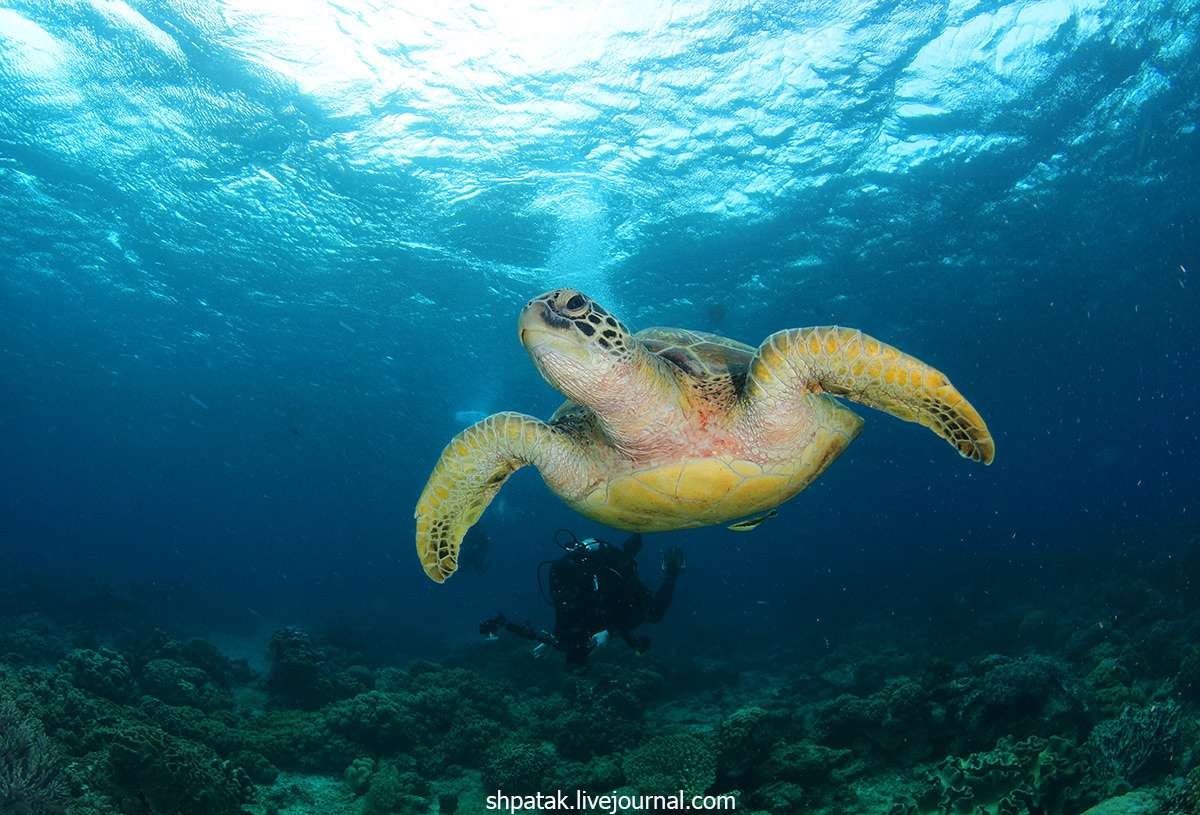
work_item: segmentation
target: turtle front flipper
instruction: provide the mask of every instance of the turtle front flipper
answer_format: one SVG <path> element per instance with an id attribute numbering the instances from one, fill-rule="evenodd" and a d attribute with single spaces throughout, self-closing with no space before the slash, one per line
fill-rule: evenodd
<path id="1" fill-rule="evenodd" d="M 982 417 L 941 372 L 908 355 L 857 330 L 833 326 L 784 330 L 768 337 L 755 354 L 747 374 L 745 397 L 748 403 L 777 405 L 804 392 L 826 393 L 858 402 L 928 427 L 955 447 L 963 456 L 989 465 L 994 457 L 994 442 Z"/>
<path id="2" fill-rule="evenodd" d="M 440 583 L 456 571 L 460 544 L 467 530 L 477 521 L 509 476 L 519 468 L 531 464 L 538 467 L 546 479 L 548 471 L 564 466 L 573 452 L 573 442 L 551 425 L 534 417 L 514 412 L 493 414 L 460 432 L 444 449 L 416 505 L 416 548 L 422 565 L 431 579 Z"/>

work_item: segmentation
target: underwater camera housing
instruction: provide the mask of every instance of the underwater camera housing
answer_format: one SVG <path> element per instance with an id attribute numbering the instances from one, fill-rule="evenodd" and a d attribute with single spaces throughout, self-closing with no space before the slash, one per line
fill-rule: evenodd
<path id="1" fill-rule="evenodd" d="M 507 622 L 505 616 L 501 614 L 484 621 L 479 624 L 479 633 L 487 639 L 493 639 L 497 637 L 498 629 Z"/>

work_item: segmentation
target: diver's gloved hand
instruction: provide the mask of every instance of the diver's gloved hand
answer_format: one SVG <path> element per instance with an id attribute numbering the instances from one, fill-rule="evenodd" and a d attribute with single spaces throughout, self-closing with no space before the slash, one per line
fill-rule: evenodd
<path id="1" fill-rule="evenodd" d="M 533 652 L 535 659 L 543 659 L 550 656 L 552 649 L 547 643 L 539 643 L 534 647 Z"/>
<path id="2" fill-rule="evenodd" d="M 606 644 L 610 637 L 610 632 L 607 630 L 602 630 L 591 636 L 591 647 L 600 647 Z"/>
<path id="3" fill-rule="evenodd" d="M 622 547 L 623 551 L 630 557 L 636 557 L 642 548 L 643 542 L 641 533 L 633 533 L 625 542 Z"/>
<path id="4" fill-rule="evenodd" d="M 686 568 L 686 563 L 682 549 L 673 546 L 664 553 L 662 568 L 665 573 L 669 576 L 676 576 L 685 572 Z"/>

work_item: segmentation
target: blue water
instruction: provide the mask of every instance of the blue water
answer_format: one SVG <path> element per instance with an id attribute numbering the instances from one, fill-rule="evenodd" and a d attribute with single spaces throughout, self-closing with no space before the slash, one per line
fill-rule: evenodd
<path id="1" fill-rule="evenodd" d="M 389 3 L 226 3 L 5 1 L 0 6 L 0 558 L 6 570 L 112 584 L 168 607 L 197 608 L 232 628 L 370 613 L 404 634 L 444 643 L 474 637 L 474 622 L 499 610 L 549 623 L 533 578 L 535 564 L 555 555 L 554 529 L 624 539 L 567 511 L 529 469 L 516 474 L 483 519 L 491 540 L 491 570 L 432 584 L 413 553 L 413 505 L 443 444 L 475 417 L 506 408 L 548 417 L 562 399 L 538 376 L 516 338 L 516 316 L 526 299 L 563 284 L 588 292 L 633 328 L 664 324 L 716 332 L 752 344 L 779 328 L 836 323 L 862 329 L 943 370 L 984 415 L 997 441 L 994 466 L 971 464 L 925 430 L 862 407 L 866 431 L 817 483 L 751 535 L 716 529 L 649 536 L 647 559 L 675 544 L 688 550 L 688 571 L 659 639 L 681 649 L 721 632 L 785 642 L 829 617 L 910 612 L 931 585 L 1003 605 L 1010 590 L 1047 594 L 1097 568 L 1164 557 L 1200 528 L 1197 349 L 1200 344 L 1200 5 L 1195 2 L 873 2 L 449 4 L 444 11 L 394 10 Z"/>

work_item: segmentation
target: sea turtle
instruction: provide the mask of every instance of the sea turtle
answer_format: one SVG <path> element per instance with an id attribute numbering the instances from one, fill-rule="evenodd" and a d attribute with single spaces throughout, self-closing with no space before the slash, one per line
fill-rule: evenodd
<path id="1" fill-rule="evenodd" d="M 668 531 L 716 524 L 768 511 L 795 496 L 817 478 L 860 432 L 862 419 L 832 397 L 843 397 L 925 425 L 952 444 L 963 456 L 987 464 L 994 459 L 994 443 L 981 416 L 939 371 L 854 329 L 827 327 L 791 329 L 772 334 L 757 348 L 712 334 L 681 329 L 647 328 L 635 334 L 592 299 L 575 289 L 559 288 L 528 301 L 519 318 L 519 337 L 541 375 L 568 399 L 548 421 L 515 412 L 496 413 L 463 430 L 445 447 L 416 506 L 416 546 L 424 571 L 439 584 L 456 571 L 460 542 L 513 472 L 528 463 L 537 467 L 549 489 L 570 507 L 596 522 L 628 531 Z"/>

